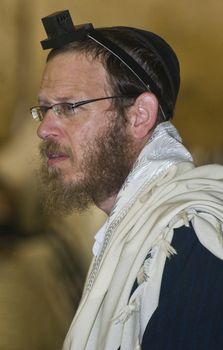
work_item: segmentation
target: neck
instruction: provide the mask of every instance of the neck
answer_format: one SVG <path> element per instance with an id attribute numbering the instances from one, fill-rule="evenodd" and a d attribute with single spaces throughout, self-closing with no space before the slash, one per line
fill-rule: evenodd
<path id="1" fill-rule="evenodd" d="M 118 194 L 115 194 L 111 196 L 105 200 L 100 203 L 95 203 L 97 207 L 103 211 L 108 215 L 110 214 L 115 202 L 117 195 Z"/>

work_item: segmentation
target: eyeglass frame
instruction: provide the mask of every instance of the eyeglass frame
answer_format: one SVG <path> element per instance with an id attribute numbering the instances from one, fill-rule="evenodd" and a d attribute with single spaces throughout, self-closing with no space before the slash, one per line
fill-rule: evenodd
<path id="1" fill-rule="evenodd" d="M 59 117 L 63 114 L 66 118 L 72 115 L 72 113 L 66 115 L 65 113 L 60 112 L 57 108 L 60 106 L 69 106 L 71 111 L 73 112 L 75 108 L 77 108 L 86 104 L 99 101 L 108 99 L 123 98 L 132 98 L 137 96 L 123 96 L 119 95 L 121 96 L 108 96 L 97 98 L 85 100 L 83 100 L 75 102 L 62 102 L 54 104 L 50 106 L 46 106 L 42 105 L 34 106 L 30 108 L 30 112 L 32 116 L 33 119 L 42 122 L 48 110 L 52 109 L 54 113 L 57 117 Z"/>

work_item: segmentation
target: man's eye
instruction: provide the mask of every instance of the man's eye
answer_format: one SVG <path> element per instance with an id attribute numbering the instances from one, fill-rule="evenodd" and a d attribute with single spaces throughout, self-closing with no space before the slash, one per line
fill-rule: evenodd
<path id="1" fill-rule="evenodd" d="M 75 107 L 71 104 L 64 104 L 63 107 L 63 112 L 66 114 L 74 114 L 75 112 Z"/>

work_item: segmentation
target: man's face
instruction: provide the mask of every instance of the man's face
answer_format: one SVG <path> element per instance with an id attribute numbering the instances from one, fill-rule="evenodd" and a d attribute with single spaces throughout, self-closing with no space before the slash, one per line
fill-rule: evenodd
<path id="1" fill-rule="evenodd" d="M 131 138 L 127 135 L 122 116 L 117 116 L 114 110 L 111 110 L 111 100 L 102 100 L 78 107 L 71 117 L 56 116 L 50 108 L 38 129 L 38 136 L 44 140 L 40 147 L 43 160 L 42 173 L 44 184 L 48 189 L 47 194 L 47 206 L 67 212 L 74 209 L 84 209 L 94 202 L 99 206 L 104 201 L 118 192 L 126 177 L 135 159 L 135 153 Z M 110 96 L 106 78 L 106 73 L 100 61 L 91 60 L 82 54 L 64 53 L 53 58 L 47 64 L 43 76 L 39 97 L 40 105 L 50 106 L 62 102 L 72 102 Z"/>

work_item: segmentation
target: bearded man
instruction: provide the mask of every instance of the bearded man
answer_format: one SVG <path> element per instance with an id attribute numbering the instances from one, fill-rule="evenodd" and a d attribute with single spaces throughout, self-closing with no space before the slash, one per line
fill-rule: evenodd
<path id="1" fill-rule="evenodd" d="M 183 146 L 180 136 L 171 122 L 180 85 L 179 63 L 173 49 L 161 38 L 155 34 L 144 30 L 127 27 L 117 27 L 94 29 L 91 23 L 74 28 L 68 10 L 42 18 L 48 37 L 42 44 L 43 49 L 52 48 L 48 56 L 39 94 L 39 105 L 30 109 L 34 119 L 41 120 L 37 133 L 42 140 L 41 151 L 43 161 L 43 173 L 44 185 L 48 187 L 46 203 L 53 211 L 85 210 L 92 202 L 109 215 L 108 219 L 98 233 L 93 249 L 94 256 L 87 279 L 81 302 L 64 343 L 64 350 L 82 350 L 185 349 L 223 349 L 223 336 L 221 318 L 223 307 L 222 287 L 223 283 L 223 238 L 222 233 L 223 211 L 223 168 L 219 165 L 196 167 L 188 150 Z"/>

